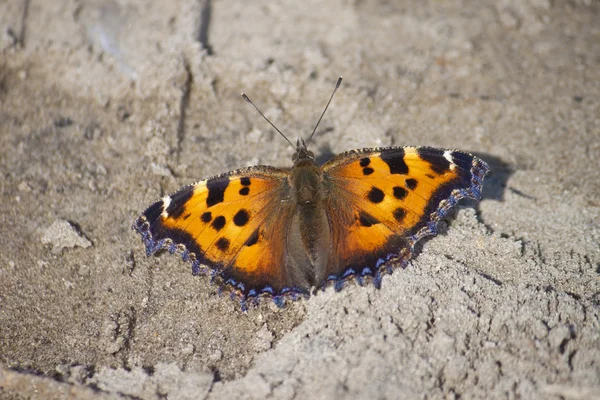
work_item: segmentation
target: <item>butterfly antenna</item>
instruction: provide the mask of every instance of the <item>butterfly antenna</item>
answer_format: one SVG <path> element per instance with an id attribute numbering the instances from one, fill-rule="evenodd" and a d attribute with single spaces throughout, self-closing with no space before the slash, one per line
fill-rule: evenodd
<path id="1" fill-rule="evenodd" d="M 319 125 L 333 98 L 337 90 L 340 86 L 343 78 L 344 77 L 340 76 L 337 81 L 336 85 L 326 106 L 313 130 L 312 134 L 310 136 L 306 142 L 306 147 L 309 144 Z"/>
<path id="2" fill-rule="evenodd" d="M 293 148 L 296 148 L 296 146 L 278 129 L 254 104 L 248 97 L 246 94 L 242 93 L 241 95 L 249 104 L 253 106 L 260 115 L 278 132 Z"/>

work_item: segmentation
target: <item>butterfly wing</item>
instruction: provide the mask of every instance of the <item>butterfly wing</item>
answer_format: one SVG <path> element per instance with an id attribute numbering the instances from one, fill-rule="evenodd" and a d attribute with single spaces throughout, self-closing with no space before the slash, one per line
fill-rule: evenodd
<path id="1" fill-rule="evenodd" d="M 412 257 L 414 244 L 422 237 L 435 234 L 438 221 L 463 197 L 480 199 L 483 179 L 489 168 L 486 163 L 474 156 L 465 152 L 425 147 L 397 147 L 389 148 L 354 150 L 340 155 L 323 165 L 325 184 L 328 189 L 327 205 L 332 237 L 332 248 L 327 268 L 328 280 L 336 280 L 355 275 L 378 275 L 379 267 L 386 261 L 397 258 L 403 266 Z"/>
<path id="2" fill-rule="evenodd" d="M 201 273 L 201 264 L 210 267 L 212 274 L 219 276 L 247 296 L 253 296 L 263 293 L 277 293 L 283 289 L 287 280 L 284 264 L 284 247 L 281 238 L 285 236 L 295 206 L 289 200 L 290 189 L 287 178 L 290 171 L 262 166 L 239 170 L 207 179 L 185 187 L 151 205 L 137 220 L 134 226 L 142 235 L 148 255 L 165 248 L 172 252 L 179 251 L 183 253 L 183 258 L 192 261 L 193 273 Z"/>

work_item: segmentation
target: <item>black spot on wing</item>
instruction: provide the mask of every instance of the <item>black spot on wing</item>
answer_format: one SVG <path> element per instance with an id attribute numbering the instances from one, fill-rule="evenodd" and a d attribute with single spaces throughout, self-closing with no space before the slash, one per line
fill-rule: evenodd
<path id="1" fill-rule="evenodd" d="M 240 183 L 244 186 L 249 186 L 251 185 L 251 181 L 249 177 L 243 177 L 240 179 Z"/>
<path id="2" fill-rule="evenodd" d="M 245 196 L 249 194 L 250 188 L 248 187 L 244 187 L 240 189 L 239 192 L 240 195 Z"/>
<path id="3" fill-rule="evenodd" d="M 250 217 L 248 213 L 245 209 L 240 209 L 235 215 L 233 219 L 235 225 L 240 227 L 246 225 L 249 220 L 249 216 Z"/>
<path id="4" fill-rule="evenodd" d="M 259 231 L 257 228 L 247 240 L 244 244 L 244 245 L 249 247 L 257 243 L 258 241 L 259 235 Z"/>
<path id="5" fill-rule="evenodd" d="M 420 158 L 430 164 L 430 168 L 437 174 L 440 175 L 445 173 L 450 170 L 450 163 L 444 156 L 444 149 L 422 148 L 418 148 L 417 152 Z"/>
<path id="6" fill-rule="evenodd" d="M 225 251 L 229 248 L 230 244 L 230 242 L 227 238 L 223 237 L 222 237 L 217 240 L 216 245 L 218 249 L 224 252 Z"/>
<path id="7" fill-rule="evenodd" d="M 209 210 L 201 215 L 201 220 L 205 223 L 207 223 L 211 221 L 212 219 L 212 214 Z"/>
<path id="8" fill-rule="evenodd" d="M 398 207 L 400 208 L 396 208 L 393 213 L 394 218 L 399 222 L 401 222 L 403 221 L 406 214 L 406 211 L 402 208 Z"/>
<path id="9" fill-rule="evenodd" d="M 226 224 L 226 220 L 224 216 L 217 216 L 213 221 L 211 225 L 216 231 L 220 231 L 225 225 Z"/>
<path id="10" fill-rule="evenodd" d="M 368 192 L 367 197 L 370 202 L 375 203 L 381 203 L 384 199 L 385 196 L 383 191 L 380 189 L 376 187 L 372 187 L 370 191 Z"/>
<path id="11" fill-rule="evenodd" d="M 379 223 L 381 222 L 371 215 L 365 212 L 361 212 L 359 216 L 359 222 L 361 226 L 368 227 Z"/>
<path id="12" fill-rule="evenodd" d="M 193 196 L 194 190 L 194 186 L 188 186 L 183 188 L 179 191 L 170 196 L 170 201 L 169 205 L 166 210 L 167 214 L 172 218 L 178 218 L 182 215 L 185 210 L 185 205 L 189 199 Z"/>
<path id="13" fill-rule="evenodd" d="M 408 192 L 407 190 L 401 187 L 397 186 L 396 185 L 393 189 L 393 193 L 394 197 L 400 200 L 402 200 L 407 197 Z"/>
<path id="14" fill-rule="evenodd" d="M 414 190 L 417 186 L 418 185 L 418 181 L 416 179 L 410 178 L 405 180 L 406 185 L 410 190 Z"/>
<path id="15" fill-rule="evenodd" d="M 159 218 L 163 210 L 164 204 L 162 200 L 160 200 L 151 205 L 143 214 L 148 222 L 151 223 Z"/>
<path id="16" fill-rule="evenodd" d="M 366 157 L 365 157 L 360 160 L 360 165 L 361 167 L 365 167 L 369 165 L 371 161 L 370 158 Z"/>
<path id="17" fill-rule="evenodd" d="M 364 167 L 362 173 L 366 176 L 371 175 L 374 171 L 374 169 L 369 167 Z"/>
<path id="18" fill-rule="evenodd" d="M 206 201 L 207 206 L 210 207 L 216 204 L 223 202 L 224 196 L 225 191 L 229 184 L 229 178 L 225 177 L 221 177 L 214 179 L 207 182 L 208 195 Z"/>
<path id="19" fill-rule="evenodd" d="M 404 160 L 405 153 L 403 148 L 396 148 L 394 149 L 385 149 L 381 151 L 380 156 L 383 161 L 388 165 L 391 174 L 407 174 L 409 170 L 407 165 Z"/>

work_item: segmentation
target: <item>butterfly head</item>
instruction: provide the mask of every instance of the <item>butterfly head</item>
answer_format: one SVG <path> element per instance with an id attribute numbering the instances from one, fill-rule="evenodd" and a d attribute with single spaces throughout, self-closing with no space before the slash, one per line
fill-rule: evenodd
<path id="1" fill-rule="evenodd" d="M 296 150 L 293 156 L 292 155 L 292 159 L 294 166 L 298 166 L 302 164 L 311 163 L 309 164 L 314 164 L 314 153 L 306 148 L 307 146 L 304 140 L 298 137 L 296 146 Z"/>

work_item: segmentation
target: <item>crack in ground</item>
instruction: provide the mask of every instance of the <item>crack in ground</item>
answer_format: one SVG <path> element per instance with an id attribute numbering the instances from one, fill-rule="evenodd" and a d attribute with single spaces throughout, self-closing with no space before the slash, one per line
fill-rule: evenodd
<path id="1" fill-rule="evenodd" d="M 209 37 L 208 33 L 212 15 L 212 4 L 211 0 L 202 0 L 203 2 L 202 7 L 199 18 L 197 36 L 196 34 L 196 39 L 201 43 L 202 47 L 206 50 L 208 55 L 213 55 L 214 53 L 212 46 L 209 43 Z"/>
<path id="2" fill-rule="evenodd" d="M 128 274 L 129 277 L 132 277 L 133 273 L 137 266 L 137 265 L 135 257 L 134 252 L 131 248 L 125 256 L 125 267 L 123 271 L 123 272 Z"/>
<path id="3" fill-rule="evenodd" d="M 30 2 L 30 0 L 24 0 L 23 3 L 23 12 L 21 18 L 21 28 L 19 34 L 18 32 L 17 40 L 17 44 L 22 48 L 24 48 L 25 44 L 25 38 L 26 26 L 29 8 Z"/>
<path id="4" fill-rule="evenodd" d="M 183 62 L 186 76 L 184 84 L 182 89 L 182 93 L 180 103 L 180 110 L 178 123 L 177 128 L 177 164 L 179 164 L 181 155 L 183 142 L 185 138 L 185 122 L 187 111 L 188 106 L 190 100 L 191 88 L 193 81 L 193 76 L 189 62 L 185 56 L 183 58 Z"/>
<path id="5" fill-rule="evenodd" d="M 121 337 L 123 341 L 121 348 L 115 353 L 115 355 L 119 354 L 121 359 L 121 367 L 129 371 L 131 369 L 131 365 L 129 365 L 129 358 L 128 356 L 131 350 L 131 345 L 134 339 L 134 332 L 136 327 L 137 321 L 136 309 L 132 306 L 130 306 L 120 311 L 115 318 L 116 327 L 115 332 L 115 340 Z"/>

